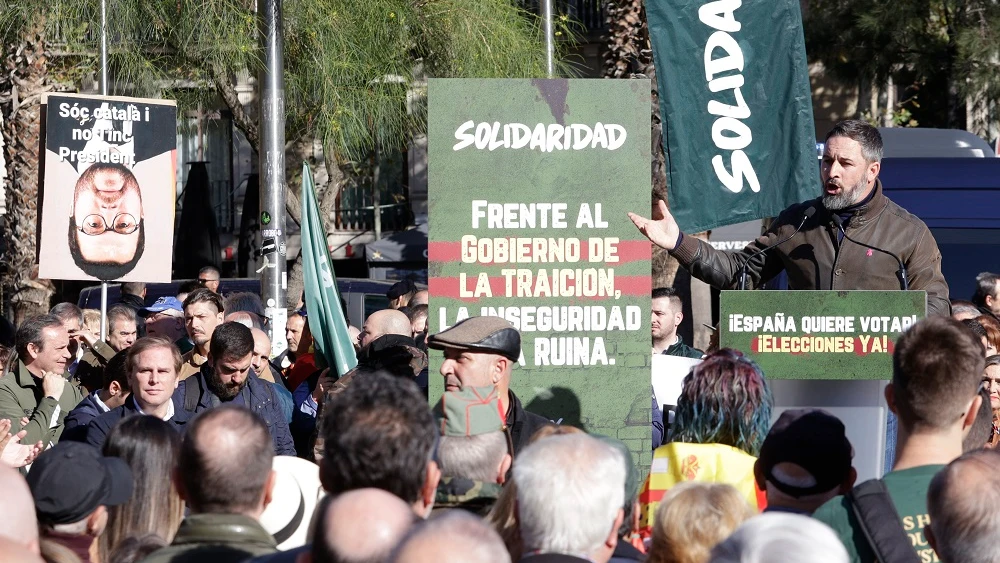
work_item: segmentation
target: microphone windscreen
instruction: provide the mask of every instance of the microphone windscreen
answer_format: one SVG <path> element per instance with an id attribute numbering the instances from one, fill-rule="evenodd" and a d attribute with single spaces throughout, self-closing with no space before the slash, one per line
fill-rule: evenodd
<path id="1" fill-rule="evenodd" d="M 811 218 L 816 212 L 816 210 L 815 206 L 810 206 L 804 211 L 803 216 L 806 220 L 807 219 Z"/>

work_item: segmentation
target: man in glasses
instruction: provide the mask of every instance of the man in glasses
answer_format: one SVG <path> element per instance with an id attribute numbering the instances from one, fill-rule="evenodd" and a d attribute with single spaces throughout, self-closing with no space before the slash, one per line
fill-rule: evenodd
<path id="1" fill-rule="evenodd" d="M 199 272 L 197 280 L 199 285 L 212 291 L 218 293 L 220 284 L 221 275 L 219 270 L 212 266 L 205 266 L 199 270 Z"/>
<path id="2" fill-rule="evenodd" d="M 85 170 L 76 183 L 69 223 L 68 241 L 71 254 L 76 265 L 87 274 L 102 280 L 116 280 L 132 271 L 143 254 L 145 241 L 141 192 L 135 176 L 123 164 L 95 163 Z"/>

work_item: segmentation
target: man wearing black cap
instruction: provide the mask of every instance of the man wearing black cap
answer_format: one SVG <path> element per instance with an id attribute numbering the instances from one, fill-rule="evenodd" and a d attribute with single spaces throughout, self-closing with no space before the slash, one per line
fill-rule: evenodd
<path id="1" fill-rule="evenodd" d="M 414 297 L 417 292 L 417 286 L 410 280 L 402 280 L 391 286 L 386 295 L 390 302 L 390 308 L 397 309 L 408 305 L 410 300 Z"/>
<path id="2" fill-rule="evenodd" d="M 39 527 L 42 536 L 71 550 L 85 563 L 90 562 L 91 545 L 103 532 L 107 523 L 107 507 L 123 504 L 131 498 L 133 487 L 133 475 L 127 463 L 119 458 L 102 456 L 98 450 L 86 444 L 67 441 L 58 444 L 38 457 L 27 476 L 27 482 L 34 498 Z"/>
<path id="3" fill-rule="evenodd" d="M 766 437 L 754 467 L 754 474 L 758 487 L 767 494 L 767 511 L 791 512 L 809 515 L 833 497 L 849 492 L 857 479 L 857 472 L 852 466 L 853 448 L 846 436 L 844 424 L 831 414 L 819 409 L 802 409 L 783 412 Z"/>
<path id="4" fill-rule="evenodd" d="M 511 437 L 514 456 L 528 444 L 533 433 L 550 422 L 544 417 L 525 411 L 516 395 L 509 388 L 513 365 L 518 361 L 521 351 L 520 333 L 506 320 L 494 316 L 470 317 L 442 332 L 428 337 L 428 348 L 444 351 L 445 359 L 439 371 L 445 379 L 445 391 L 455 391 L 467 387 L 484 387 L 495 386 L 498 392 L 501 410 L 505 413 L 505 422 Z"/>

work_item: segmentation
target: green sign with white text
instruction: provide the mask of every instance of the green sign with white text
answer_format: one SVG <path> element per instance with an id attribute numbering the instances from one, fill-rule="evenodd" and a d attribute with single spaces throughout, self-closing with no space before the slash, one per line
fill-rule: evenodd
<path id="1" fill-rule="evenodd" d="M 691 233 L 780 214 L 789 205 L 819 196 L 820 190 L 808 62 L 804 42 L 799 0 L 742 1 L 738 0 L 648 0 L 643 3 L 647 16 L 650 42 L 654 54 L 667 169 L 670 210 L 682 231 Z"/>
<path id="2" fill-rule="evenodd" d="M 431 79 L 428 87 L 429 285 L 430 294 L 429 333 L 437 333 L 470 316 L 500 315 L 520 330 L 523 356 L 513 370 L 511 388 L 527 411 L 625 441 L 641 465 L 650 463 L 650 244 L 633 226 L 626 212 L 648 205 L 650 194 L 650 83 L 646 80 Z M 443 379 L 437 374 L 443 360 L 441 353 L 431 351 L 430 401 L 435 402 L 443 390 Z"/>
<path id="3" fill-rule="evenodd" d="M 926 291 L 723 291 L 720 300 L 720 346 L 740 350 L 756 361 L 769 379 L 850 379 L 891 380 L 893 344 L 900 334 L 926 315 Z"/>

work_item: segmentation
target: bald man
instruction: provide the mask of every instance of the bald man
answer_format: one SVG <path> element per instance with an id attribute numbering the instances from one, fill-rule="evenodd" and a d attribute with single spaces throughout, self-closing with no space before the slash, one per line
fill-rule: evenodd
<path id="1" fill-rule="evenodd" d="M 379 489 L 367 488 L 344 492 L 333 499 L 327 507 L 317 528 L 323 537 L 313 539 L 313 563 L 385 561 L 391 551 L 400 541 L 415 522 L 416 518 L 410 506 L 393 494 Z"/>
<path id="2" fill-rule="evenodd" d="M 410 320 L 405 313 L 392 309 L 386 309 L 371 314 L 366 320 L 358 337 L 358 342 L 362 350 L 375 340 L 385 335 L 393 334 L 411 337 L 412 333 Z"/>
<path id="3" fill-rule="evenodd" d="M 426 290 L 420 290 L 415 293 L 413 298 L 409 301 L 408 306 L 413 307 L 419 305 L 429 305 L 429 292 Z"/>
<path id="4" fill-rule="evenodd" d="M 943 563 L 991 563 L 997 560 L 996 538 L 1000 531 L 1000 518 L 997 514 L 996 503 L 1000 501 L 1000 477 L 997 472 L 1000 462 L 1000 451 L 993 449 L 978 449 L 967 453 L 953 461 L 935 475 L 928 489 L 927 500 L 929 522 L 923 530 L 924 535 Z"/>
<path id="5" fill-rule="evenodd" d="M 260 317 L 254 313 L 245 311 L 237 311 L 227 314 L 224 318 L 224 322 L 236 322 L 252 329 L 260 329 L 264 326 Z"/>
<path id="6" fill-rule="evenodd" d="M 251 366 L 254 372 L 262 379 L 271 383 L 276 382 L 275 376 L 269 364 L 269 360 L 271 349 L 271 341 L 268 335 L 264 331 L 250 326 L 254 342 Z"/>
<path id="7" fill-rule="evenodd" d="M 222 405 L 201 413 L 190 422 L 183 439 L 173 479 L 179 494 L 185 501 L 191 513 L 182 523 L 171 545 L 158 550 L 142 561 L 146 563 L 192 563 L 209 560 L 218 563 L 235 563 L 255 556 L 273 553 L 278 549 L 275 540 L 259 522 L 260 514 L 270 502 L 275 479 L 272 468 L 273 448 L 269 430 L 261 418 L 243 406 Z"/>
<path id="8" fill-rule="evenodd" d="M 388 563 L 511 563 L 510 556 L 500 536 L 481 519 L 461 510 L 452 510 L 444 513 L 416 526 L 403 540 L 389 558 Z"/>
<path id="9" fill-rule="evenodd" d="M 0 493 L 0 540 L 5 540 L 16 544 L 22 549 L 36 555 L 40 554 L 38 526 L 33 498 L 27 483 L 24 478 L 15 470 L 0 463 Z M 6 549 L 0 546 L 0 554 L 6 555 Z M 4 560 L 17 561 L 9 558 Z"/>

